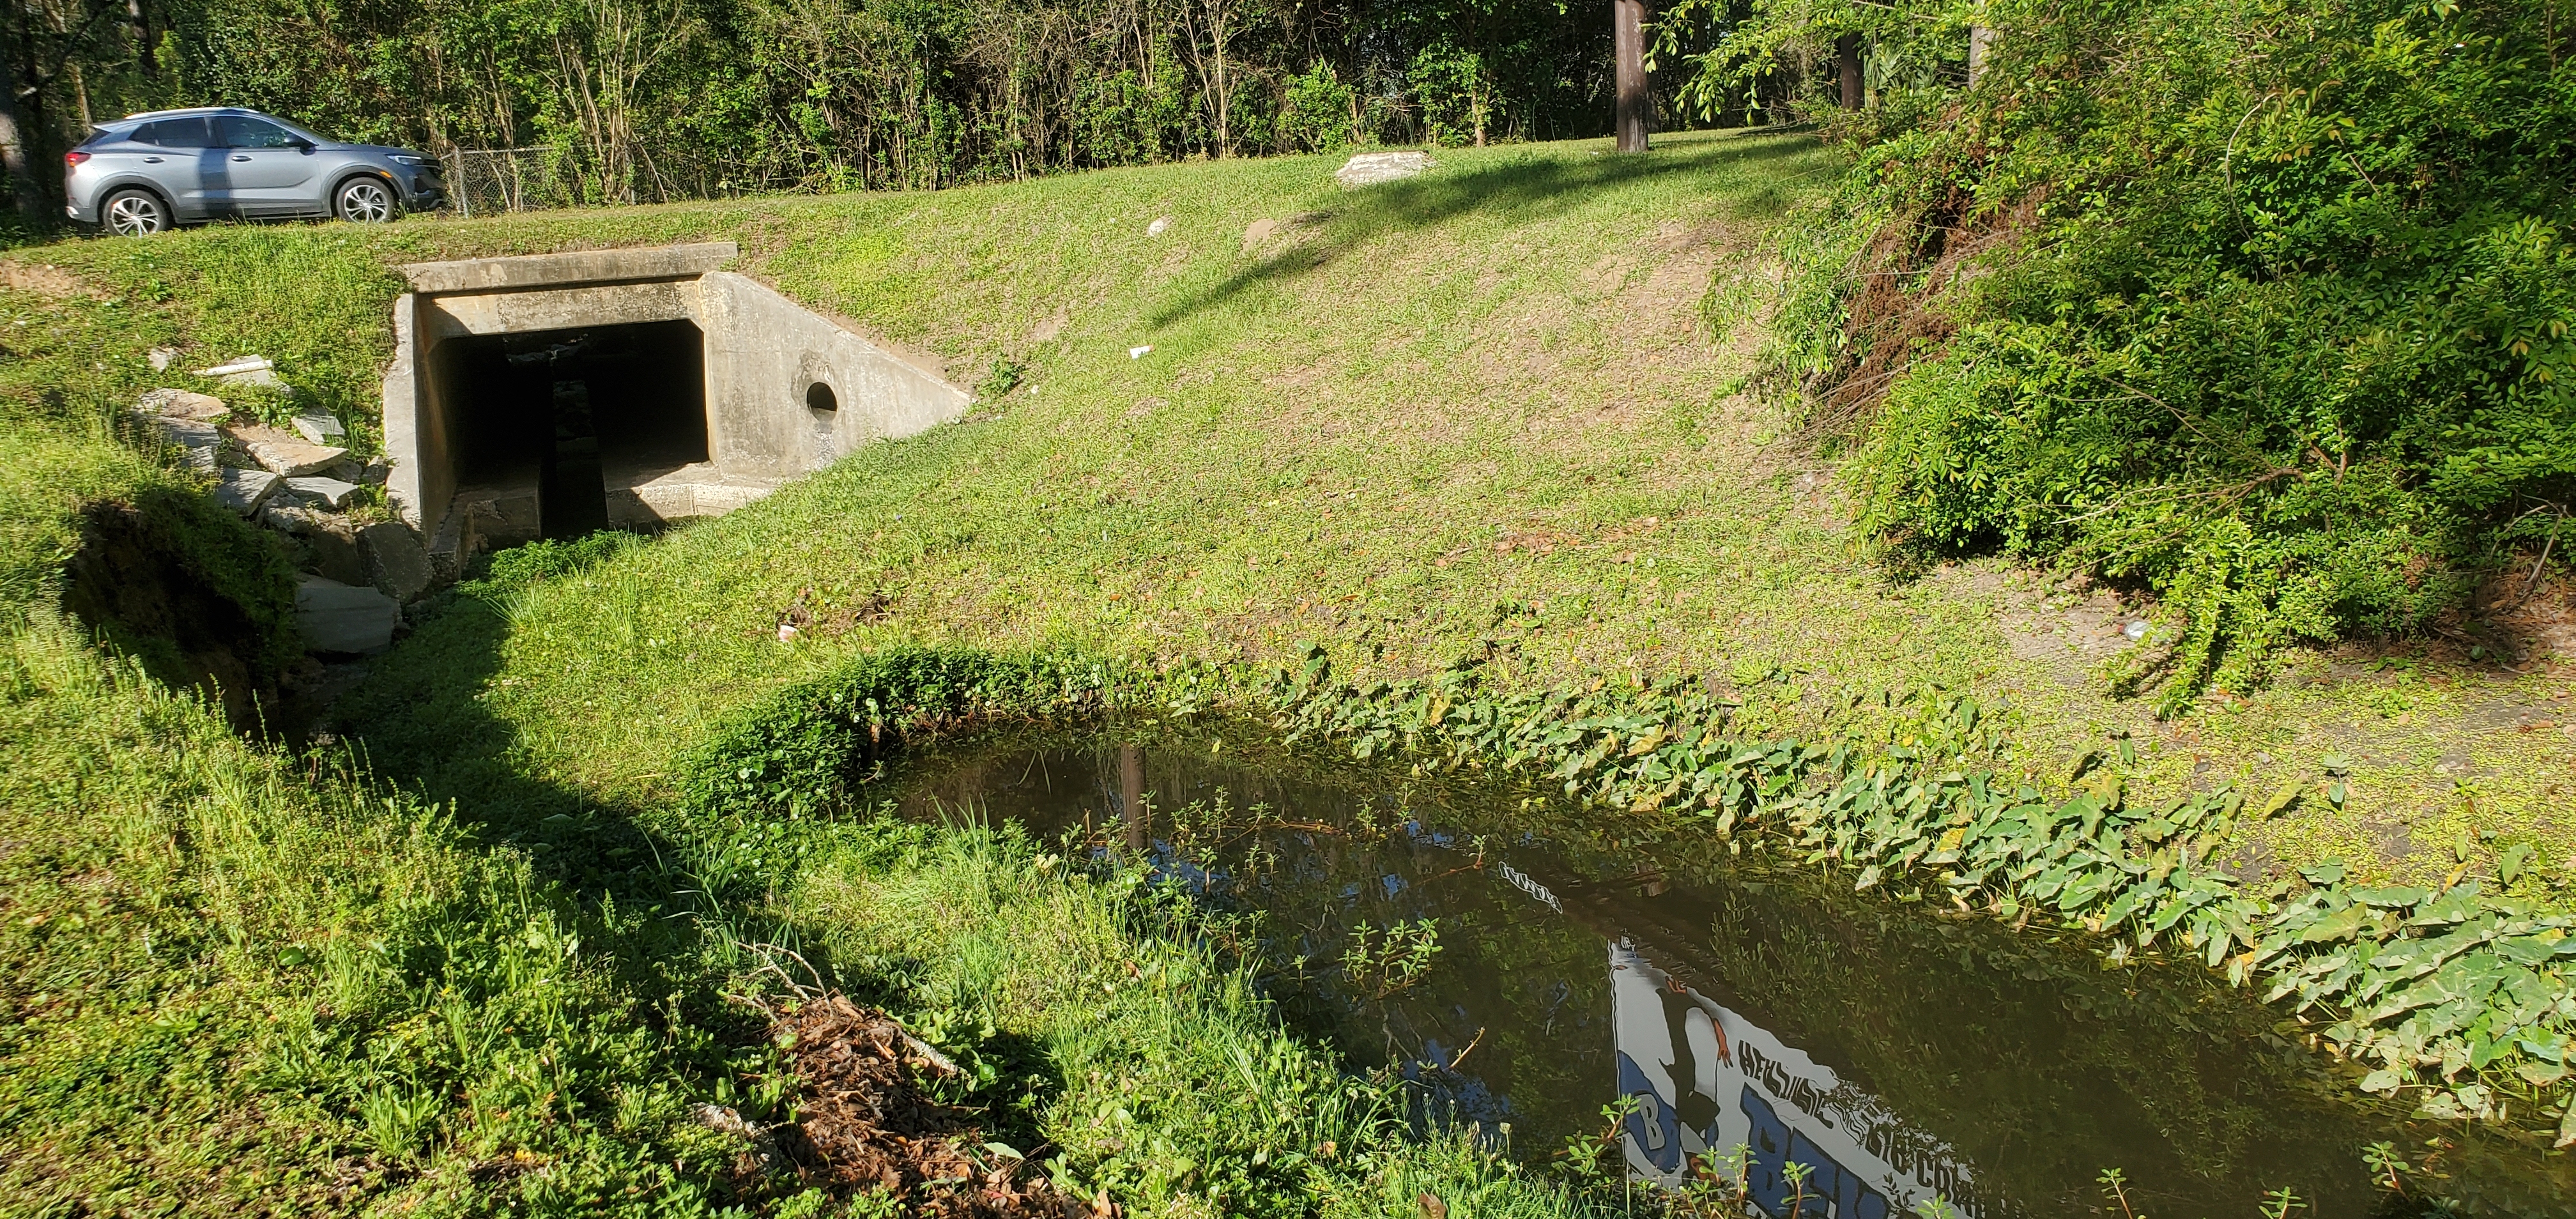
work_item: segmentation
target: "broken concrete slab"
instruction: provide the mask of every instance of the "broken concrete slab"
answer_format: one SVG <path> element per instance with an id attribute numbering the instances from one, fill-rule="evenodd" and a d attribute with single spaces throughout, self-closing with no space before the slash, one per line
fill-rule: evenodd
<path id="1" fill-rule="evenodd" d="M 1417 176 L 1437 165 L 1428 153 L 1415 151 L 1366 153 L 1353 156 L 1335 175 L 1335 180 L 1345 189 L 1353 189 Z"/>
<path id="2" fill-rule="evenodd" d="M 215 425 L 195 420 L 150 415 L 146 420 L 158 438 L 182 451 L 185 463 L 189 468 L 210 473 L 217 470 L 224 437 Z"/>
<path id="3" fill-rule="evenodd" d="M 157 347 L 150 350 L 145 358 L 155 372 L 166 371 L 177 358 L 180 353 L 176 348 L 166 347 Z"/>
<path id="4" fill-rule="evenodd" d="M 339 516 L 273 502 L 259 516 L 265 524 L 291 536 L 290 549 L 296 552 L 298 569 L 350 586 L 364 586 L 370 583 L 355 528 Z"/>
<path id="5" fill-rule="evenodd" d="M 351 496 L 361 490 L 357 484 L 323 476 L 308 475 L 285 478 L 285 485 L 287 490 L 301 499 L 336 510 L 343 508 Z"/>
<path id="6" fill-rule="evenodd" d="M 213 396 L 174 388 L 156 388 L 141 395 L 133 408 L 136 413 L 212 423 L 221 423 L 228 420 L 232 412 L 222 400 Z"/>
<path id="7" fill-rule="evenodd" d="M 305 412 L 294 416 L 290 422 L 292 429 L 310 443 L 324 445 L 345 437 L 347 433 L 342 423 L 334 416 L 324 412 Z"/>
<path id="8" fill-rule="evenodd" d="M 369 579 L 377 588 L 398 601 L 408 603 L 425 593 L 433 581 L 433 571 L 426 547 L 412 530 L 398 522 L 382 522 L 365 527 L 358 534 Z"/>
<path id="9" fill-rule="evenodd" d="M 218 503 L 244 516 L 253 514 L 277 487 L 281 480 L 277 475 L 264 471 L 226 470 L 220 472 L 212 494 Z"/>
<path id="10" fill-rule="evenodd" d="M 313 445 L 280 430 L 260 425 L 238 425 L 224 429 L 261 467 L 281 476 L 299 476 L 321 471 L 348 455 L 345 447 Z"/>
<path id="11" fill-rule="evenodd" d="M 302 539 L 312 559 L 312 570 L 328 579 L 355 587 L 370 585 L 364 551 L 357 534 L 344 522 L 333 520 L 311 531 Z"/>
<path id="12" fill-rule="evenodd" d="M 394 631 L 401 621 L 400 607 L 393 599 L 372 588 L 356 587 L 315 575 L 306 575 L 299 580 L 295 601 L 296 623 L 309 652 L 328 654 L 371 654 L 390 646 Z"/>
<path id="13" fill-rule="evenodd" d="M 237 387 L 263 389 L 293 395 L 293 387 L 281 379 L 272 369 L 258 369 L 224 376 L 218 379 L 224 384 Z"/>

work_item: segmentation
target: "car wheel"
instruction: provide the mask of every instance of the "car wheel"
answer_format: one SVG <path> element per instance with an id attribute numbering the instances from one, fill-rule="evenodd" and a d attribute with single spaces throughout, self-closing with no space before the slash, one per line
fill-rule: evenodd
<path id="1" fill-rule="evenodd" d="M 171 228 L 171 217 L 167 208 L 157 196 L 142 190 L 121 190 L 109 196 L 102 208 L 102 217 L 106 228 L 120 236 L 142 236 L 161 232 Z"/>
<path id="2" fill-rule="evenodd" d="M 371 177 L 358 177 L 343 183 L 335 193 L 335 212 L 340 218 L 357 223 L 381 223 L 393 219 L 395 208 L 392 192 L 381 180 Z"/>

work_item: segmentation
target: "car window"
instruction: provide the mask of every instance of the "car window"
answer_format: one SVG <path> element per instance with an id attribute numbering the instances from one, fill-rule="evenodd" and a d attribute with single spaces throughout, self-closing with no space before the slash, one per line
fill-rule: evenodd
<path id="1" fill-rule="evenodd" d="M 263 120 L 238 116 L 222 116 L 219 120 L 223 146 L 235 148 L 282 148 L 296 146 L 301 142 L 278 125 Z"/>
<path id="2" fill-rule="evenodd" d="M 193 117 L 161 120 L 146 124 L 136 130 L 132 138 L 137 142 L 172 148 L 203 148 L 211 145 L 209 125 L 206 119 Z"/>

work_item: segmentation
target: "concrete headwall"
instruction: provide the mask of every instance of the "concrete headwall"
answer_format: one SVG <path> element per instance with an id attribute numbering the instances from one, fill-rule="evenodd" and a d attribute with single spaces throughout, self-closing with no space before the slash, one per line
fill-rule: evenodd
<path id="1" fill-rule="evenodd" d="M 457 471 L 465 463 L 448 398 L 457 389 L 439 384 L 430 355 L 441 343 L 459 337 L 539 332 L 644 322 L 690 320 L 702 335 L 708 461 L 678 469 L 637 472 L 609 487 L 612 520 L 633 523 L 719 513 L 759 497 L 785 479 L 819 469 L 869 441 L 913 435 L 964 412 L 972 396 L 925 368 L 743 275 L 719 270 L 739 253 L 730 242 L 420 264 L 403 268 L 413 291 L 395 302 L 395 358 L 384 379 L 384 432 L 394 469 L 387 488 L 398 514 L 452 559 L 475 545 L 477 531 L 494 541 L 518 540 L 534 518 L 534 488 L 460 488 Z"/>

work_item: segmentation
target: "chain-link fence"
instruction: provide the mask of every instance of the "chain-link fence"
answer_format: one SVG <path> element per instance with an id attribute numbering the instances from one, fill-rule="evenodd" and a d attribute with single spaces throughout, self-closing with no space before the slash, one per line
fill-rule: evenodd
<path id="1" fill-rule="evenodd" d="M 456 151 L 443 158 L 452 207 L 466 216 L 578 206 L 583 200 L 581 175 L 571 166 L 567 148 L 541 147 Z"/>
<path id="2" fill-rule="evenodd" d="M 816 183 L 798 177 L 710 163 L 670 164 L 668 158 L 643 157 L 633 186 L 609 190 L 572 149 L 558 145 L 516 148 L 454 151 L 442 158 L 452 206 L 462 216 L 589 206 L 729 197 L 816 189 Z"/>

